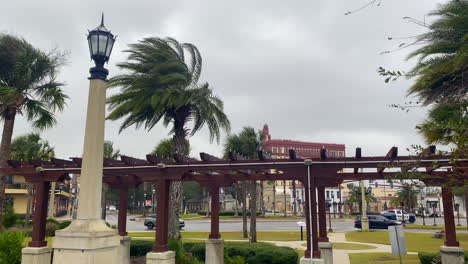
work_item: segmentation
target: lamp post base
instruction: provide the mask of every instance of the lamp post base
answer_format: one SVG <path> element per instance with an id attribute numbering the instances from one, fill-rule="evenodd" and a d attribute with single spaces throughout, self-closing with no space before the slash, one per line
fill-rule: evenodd
<path id="1" fill-rule="evenodd" d="M 120 263 L 120 237 L 117 233 L 117 230 L 109 228 L 103 220 L 74 220 L 70 226 L 62 230 L 57 230 L 53 241 L 52 246 L 54 250 L 53 264 L 65 263 L 70 264 L 79 264 Z"/>

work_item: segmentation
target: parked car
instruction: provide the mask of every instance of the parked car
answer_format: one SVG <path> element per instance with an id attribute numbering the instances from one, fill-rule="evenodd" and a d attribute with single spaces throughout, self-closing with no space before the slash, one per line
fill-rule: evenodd
<path id="1" fill-rule="evenodd" d="M 383 216 L 390 220 L 402 221 L 406 222 L 407 221 L 410 223 L 414 223 L 416 220 L 416 215 L 412 213 L 409 213 L 404 210 L 398 209 L 389 209 L 389 210 L 381 212 L 381 216 Z"/>
<path id="2" fill-rule="evenodd" d="M 111 211 L 116 211 L 116 207 L 112 205 L 108 207 L 108 210 Z"/>
<path id="3" fill-rule="evenodd" d="M 156 225 L 156 215 L 151 215 L 147 217 L 146 216 L 144 223 L 145 226 L 150 230 L 152 230 Z M 179 220 L 179 228 L 182 229 L 185 227 L 185 223 L 184 220 L 180 219 Z"/>
<path id="4" fill-rule="evenodd" d="M 369 228 L 372 229 L 388 229 L 388 226 L 400 225 L 401 223 L 400 221 L 392 220 L 390 220 L 382 216 L 378 215 L 370 215 L 368 216 L 369 224 Z M 356 221 L 355 219 L 354 227 L 357 228 L 361 229 L 362 228 L 361 223 L 361 216 L 357 216 Z"/>

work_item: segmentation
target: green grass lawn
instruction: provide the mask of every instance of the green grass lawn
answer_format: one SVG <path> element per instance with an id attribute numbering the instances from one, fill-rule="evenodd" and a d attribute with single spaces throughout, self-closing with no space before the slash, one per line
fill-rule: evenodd
<path id="1" fill-rule="evenodd" d="M 405 232 L 405 236 L 406 244 L 408 251 L 418 252 L 423 251 L 430 252 L 434 252 L 439 251 L 440 246 L 442 246 L 444 241 L 443 239 L 438 239 L 432 238 L 433 234 L 431 233 L 413 233 Z M 357 242 L 369 243 L 386 244 L 390 244 L 389 236 L 388 232 L 351 232 L 345 234 L 348 241 Z M 468 233 L 460 233 L 456 235 L 461 247 L 468 249 Z"/>
<path id="2" fill-rule="evenodd" d="M 371 263 L 386 264 L 400 264 L 399 256 L 392 255 L 391 253 L 350 253 L 349 256 L 351 264 L 366 264 Z M 417 255 L 403 255 L 403 263 L 408 264 L 419 264 L 420 262 Z"/>
<path id="3" fill-rule="evenodd" d="M 257 231 L 257 240 L 276 241 L 296 241 L 300 240 L 300 231 Z M 209 232 L 186 232 L 184 230 L 181 234 L 184 241 L 191 240 L 200 239 L 204 239 L 208 238 Z M 242 232 L 221 232 L 221 238 L 228 240 L 249 240 L 246 238 L 242 238 Z M 156 233 L 152 232 L 129 232 L 129 236 L 141 238 L 146 239 L 154 239 Z"/>
<path id="4" fill-rule="evenodd" d="M 442 225 L 435 226 L 431 225 L 420 225 L 412 224 L 408 224 L 404 227 L 410 229 L 427 229 L 436 230 L 440 230 L 444 229 L 444 226 Z M 459 230 L 468 230 L 466 226 L 456 226 L 456 229 Z"/>
<path id="5" fill-rule="evenodd" d="M 180 218 L 184 220 L 199 219 L 204 218 L 204 216 L 196 214 L 184 214 L 180 215 Z"/>
<path id="6" fill-rule="evenodd" d="M 376 249 L 376 247 L 367 245 L 365 245 L 350 243 L 334 242 L 332 243 L 333 249 L 342 250 L 363 250 Z M 307 243 L 305 243 L 301 245 L 305 247 L 307 246 Z"/>

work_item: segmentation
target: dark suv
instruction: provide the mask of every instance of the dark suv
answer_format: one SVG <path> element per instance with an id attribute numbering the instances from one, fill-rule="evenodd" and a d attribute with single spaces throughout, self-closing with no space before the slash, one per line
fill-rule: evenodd
<path id="1" fill-rule="evenodd" d="M 401 223 L 400 221 L 390 220 L 382 216 L 378 215 L 370 215 L 368 216 L 369 224 L 369 228 L 372 229 L 388 229 L 388 226 L 400 225 Z M 361 216 L 357 216 L 356 220 L 355 221 L 354 227 L 357 228 L 361 229 L 362 228 L 361 223 Z"/>

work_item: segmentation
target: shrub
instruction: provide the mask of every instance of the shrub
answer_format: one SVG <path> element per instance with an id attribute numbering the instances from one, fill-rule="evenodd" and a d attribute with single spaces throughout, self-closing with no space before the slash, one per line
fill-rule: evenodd
<path id="1" fill-rule="evenodd" d="M 9 228 L 13 226 L 16 222 L 18 220 L 18 216 L 14 213 L 14 210 L 12 206 L 8 206 L 3 216 L 3 224 L 5 228 Z"/>
<path id="2" fill-rule="evenodd" d="M 67 227 L 71 224 L 71 221 L 62 221 L 64 222 L 60 222 L 59 225 L 59 229 L 63 229 Z"/>
<path id="3" fill-rule="evenodd" d="M 169 249 L 175 252 L 176 252 L 176 263 L 179 264 L 202 264 L 203 262 L 194 257 L 190 254 L 188 254 L 184 247 L 182 241 L 170 240 L 169 243 Z"/>
<path id="4" fill-rule="evenodd" d="M 130 246 L 130 256 L 138 257 L 139 256 L 144 256 L 148 253 L 152 251 L 152 246 L 153 248 L 154 241 L 138 240 L 132 240 Z"/>
<path id="5" fill-rule="evenodd" d="M 276 264 L 296 264 L 298 261 L 298 254 L 293 249 L 286 247 L 278 247 L 270 244 L 262 243 L 256 243 L 252 244 L 248 243 L 225 243 L 225 259 L 230 258 L 226 261 L 230 261 L 234 260 L 239 262 L 231 262 L 235 263 Z M 205 259 L 205 245 L 202 243 L 185 243 L 185 249 L 199 259 Z M 240 255 L 243 259 L 237 258 Z"/>
<path id="6" fill-rule="evenodd" d="M 222 216 L 235 216 L 235 211 L 220 211 L 219 215 Z M 207 213 L 207 211 L 205 210 L 201 210 L 196 213 L 199 215 L 206 215 Z M 261 213 L 259 210 L 257 213 L 257 216 L 260 216 L 261 214 Z M 247 212 L 247 215 L 250 215 L 250 212 Z M 240 213 L 239 211 L 239 215 L 242 215 L 241 211 Z"/>
<path id="7" fill-rule="evenodd" d="M 46 230 L 45 232 L 46 236 L 55 236 L 55 231 L 60 229 L 58 224 L 51 222 L 47 222 L 46 225 Z"/>
<path id="8" fill-rule="evenodd" d="M 420 252 L 418 253 L 418 257 L 419 259 L 421 264 L 430 264 L 441 263 L 440 260 L 440 253 L 438 252 L 432 253 L 424 252 Z M 468 263 L 468 253 L 466 250 L 464 254 L 465 263 Z"/>
<path id="9" fill-rule="evenodd" d="M 21 250 L 24 245 L 24 241 L 26 237 L 23 232 L 0 231 L 0 264 L 21 264 Z"/>

